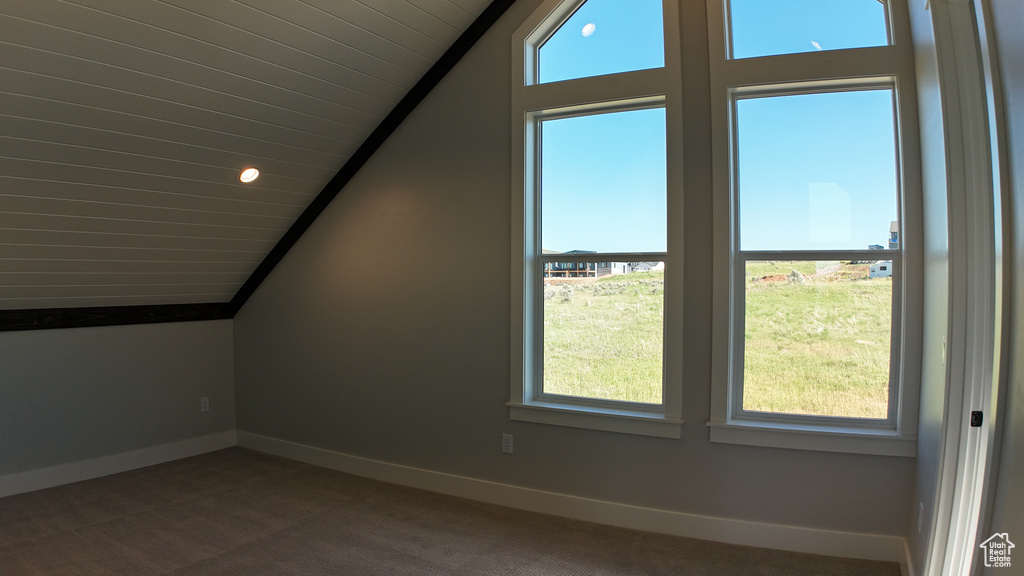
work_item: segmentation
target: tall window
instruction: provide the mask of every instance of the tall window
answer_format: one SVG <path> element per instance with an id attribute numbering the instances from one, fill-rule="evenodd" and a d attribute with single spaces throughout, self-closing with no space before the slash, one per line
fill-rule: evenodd
<path id="1" fill-rule="evenodd" d="M 913 373 L 921 345 L 914 329 L 920 322 L 921 209 L 915 121 L 914 71 L 905 3 L 884 0 L 708 0 L 704 3 L 673 0 L 547 0 L 512 38 L 512 364 L 510 410 L 512 419 L 679 438 L 684 398 L 712 398 L 709 425 L 711 442 L 912 456 L 918 391 Z M 683 365 L 683 196 L 699 211 L 713 203 L 713 233 L 686 249 L 712 252 L 712 278 L 690 277 L 688 283 L 713 287 L 711 381 L 699 380 L 707 371 Z M 682 189 L 684 166 L 691 187 Z"/>
<path id="2" fill-rule="evenodd" d="M 673 260 L 680 257 L 671 244 L 679 235 L 679 190 L 667 158 L 678 155 L 667 138 L 668 117 L 678 115 L 678 65 L 666 66 L 666 46 L 678 54 L 677 32 L 666 31 L 662 0 L 567 0 L 547 2 L 520 30 L 512 42 L 520 54 L 513 76 L 513 131 L 517 138 L 513 195 L 518 219 L 514 225 L 513 256 L 514 298 L 512 418 L 660 436 L 679 436 L 680 392 L 678 369 L 666 367 L 666 350 L 677 346 L 679 327 L 666 313 L 667 297 L 676 279 Z"/>
<path id="3" fill-rule="evenodd" d="M 716 200 L 716 278 L 723 291 L 714 313 L 717 332 L 711 440 L 804 448 L 896 454 L 913 453 L 913 411 L 908 409 L 916 389 L 902 386 L 908 348 L 903 333 L 908 282 L 906 245 L 892 242 L 905 229 L 904 212 L 917 209 L 918 195 L 912 174 L 913 143 L 906 128 L 912 120 L 912 71 L 905 18 L 899 7 L 877 0 L 782 0 L 770 3 L 747 0 L 722 0 L 721 12 L 712 12 L 709 22 L 712 39 L 712 92 L 722 99 L 713 103 Z"/>

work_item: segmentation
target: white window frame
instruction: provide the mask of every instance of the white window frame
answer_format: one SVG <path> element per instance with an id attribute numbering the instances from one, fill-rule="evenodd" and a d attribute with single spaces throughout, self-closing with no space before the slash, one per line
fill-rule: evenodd
<path id="1" fill-rule="evenodd" d="M 710 428 L 710 441 L 787 448 L 902 456 L 915 456 L 920 362 L 920 331 L 908 328 L 921 326 L 921 203 L 918 132 L 916 122 L 913 58 L 905 3 L 887 2 L 890 46 L 730 59 L 728 53 L 728 0 L 707 0 L 711 78 L 714 211 L 714 273 L 712 398 Z M 742 97 L 814 93 L 891 86 L 895 100 L 900 206 L 900 247 L 884 251 L 894 262 L 892 351 L 890 371 L 889 412 L 885 420 L 749 412 L 742 409 L 743 328 L 745 287 L 740 269 L 746 260 L 787 259 L 852 260 L 858 251 L 799 251 L 759 252 L 740 250 L 738 235 L 735 104 Z"/>
<path id="2" fill-rule="evenodd" d="M 586 0 L 549 0 L 543 3 L 512 36 L 512 245 L 510 418 L 516 420 L 641 435 L 680 438 L 682 422 L 682 178 L 681 146 L 682 90 L 678 6 L 676 0 L 662 0 L 665 47 L 665 67 L 611 74 L 541 84 L 537 82 L 539 48 Z M 666 117 L 667 189 L 667 251 L 663 253 L 604 253 L 544 256 L 539 242 L 540 210 L 538 199 L 539 124 L 543 119 L 647 108 L 664 107 Z M 649 404 L 547 395 L 542 392 L 543 265 L 545 261 L 610 262 L 665 261 L 663 369 L 662 404 Z"/>

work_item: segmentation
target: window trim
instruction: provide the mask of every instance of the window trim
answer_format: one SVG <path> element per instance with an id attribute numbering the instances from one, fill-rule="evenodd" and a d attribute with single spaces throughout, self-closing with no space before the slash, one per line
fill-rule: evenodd
<path id="1" fill-rule="evenodd" d="M 713 244 L 713 266 L 712 389 L 711 417 L 708 423 L 711 441 L 762 446 L 911 457 L 916 455 L 917 409 L 920 385 L 920 335 L 907 329 L 921 326 L 921 196 L 914 81 L 915 77 L 907 8 L 897 2 L 887 2 L 890 46 L 860 48 L 731 59 L 728 24 L 729 0 L 707 0 L 712 106 L 713 217 L 715 225 Z M 738 244 L 735 151 L 735 101 L 740 97 L 840 91 L 881 86 L 892 87 L 894 97 L 900 197 L 901 253 L 893 260 L 894 280 L 899 279 L 899 289 L 894 282 L 893 307 L 894 327 L 890 337 L 901 346 L 890 370 L 889 414 L 885 420 L 842 418 L 751 413 L 742 410 L 742 383 L 732 381 L 738 364 L 735 327 L 741 325 L 743 309 L 735 274 L 743 253 Z M 829 259 L 842 260 L 849 251 L 830 251 Z"/>
<path id="2" fill-rule="evenodd" d="M 531 422 L 669 438 L 680 438 L 682 423 L 682 271 L 682 162 L 667 162 L 667 252 L 645 254 L 644 259 L 658 259 L 666 264 L 662 366 L 663 392 L 661 405 L 538 395 L 534 387 L 542 345 L 538 320 L 543 305 L 536 286 L 542 286 L 542 264 L 539 230 L 540 207 L 537 199 L 538 173 L 535 160 L 539 142 L 538 125 L 545 118 L 664 106 L 666 118 L 666 153 L 670 159 L 682 157 L 682 77 L 678 3 L 674 0 L 661 0 L 665 48 L 663 67 L 539 84 L 535 75 L 540 45 L 570 17 L 586 0 L 547 0 L 521 25 L 512 38 L 512 233 L 511 348 L 510 419 Z M 617 261 L 614 254 L 602 253 L 594 256 L 602 261 Z"/>

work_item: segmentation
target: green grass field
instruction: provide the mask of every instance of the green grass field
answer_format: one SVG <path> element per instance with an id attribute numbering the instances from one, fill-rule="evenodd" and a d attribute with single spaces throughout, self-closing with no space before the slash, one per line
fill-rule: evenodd
<path id="1" fill-rule="evenodd" d="M 816 266 L 814 262 L 749 263 L 747 268 L 744 352 L 744 409 L 756 411 L 876 418 L 885 418 L 887 414 L 889 369 L 892 283 L 889 278 L 867 279 L 867 265 L 848 265 Z M 788 278 L 794 269 L 806 275 L 797 282 Z"/>
<path id="2" fill-rule="evenodd" d="M 587 282 L 545 287 L 544 330 L 544 390 L 549 393 L 638 402 L 660 403 L 662 391 L 662 373 L 664 272 L 638 272 L 633 274 L 605 277 Z"/>
<path id="3" fill-rule="evenodd" d="M 892 283 L 890 279 L 867 279 L 867 265 L 805 262 L 751 262 L 747 269 L 745 350 L 744 359 L 744 409 L 770 412 L 884 418 L 887 412 Z M 664 277 L 662 272 L 642 272 L 545 287 L 544 330 L 544 390 L 549 393 L 638 402 L 661 402 Z"/>

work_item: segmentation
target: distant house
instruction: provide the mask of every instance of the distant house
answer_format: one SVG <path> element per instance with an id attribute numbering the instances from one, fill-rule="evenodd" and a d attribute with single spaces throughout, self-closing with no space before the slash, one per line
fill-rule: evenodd
<path id="1" fill-rule="evenodd" d="M 603 262 L 597 264 L 597 277 L 612 275 L 629 274 L 633 269 L 629 263 L 621 262 Z"/>
<path id="2" fill-rule="evenodd" d="M 870 265 L 869 278 L 875 278 L 892 277 L 892 261 L 879 261 Z"/>
<path id="3" fill-rule="evenodd" d="M 585 278 L 598 276 L 598 263 L 592 262 L 546 262 L 544 265 L 543 278 Z M 561 254 L 590 254 L 595 251 L 581 250 L 573 250 Z M 544 250 L 544 254 L 559 254 L 558 252 L 549 250 Z"/>
<path id="4" fill-rule="evenodd" d="M 630 264 L 633 271 L 640 271 L 644 272 L 649 271 L 659 271 L 664 270 L 664 262 L 635 262 Z"/>
<path id="5" fill-rule="evenodd" d="M 543 278 L 593 278 L 614 275 L 628 274 L 632 272 L 641 271 L 664 270 L 664 263 L 659 262 L 548 262 L 544 263 Z M 561 254 L 565 255 L 580 254 L 592 254 L 596 252 L 587 250 L 571 250 L 564 253 L 545 249 L 543 254 Z"/>
<path id="6" fill-rule="evenodd" d="M 897 249 L 899 244 L 899 226 L 897 221 L 891 221 L 890 225 L 889 234 L 888 249 Z"/>

